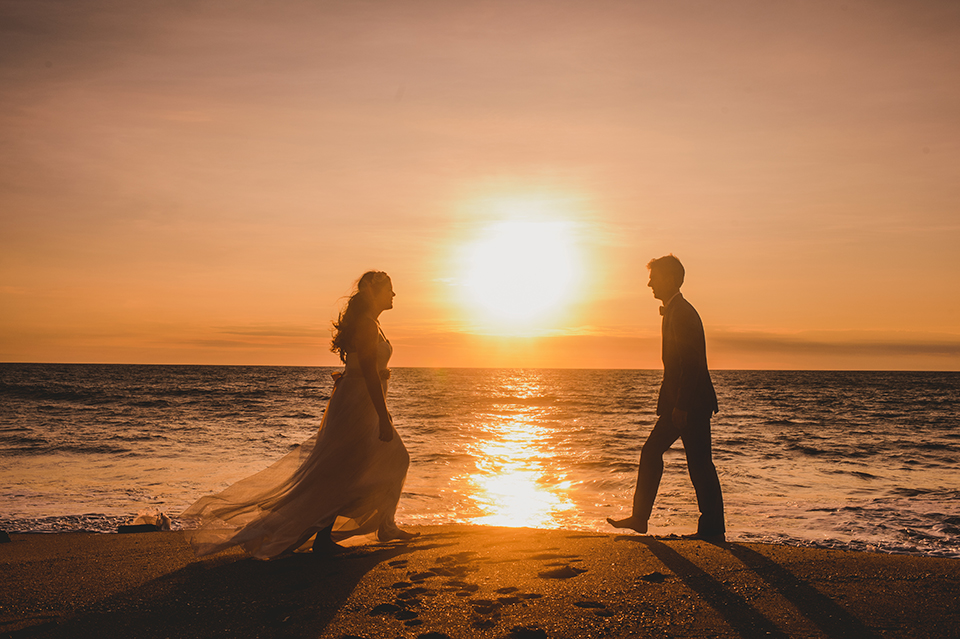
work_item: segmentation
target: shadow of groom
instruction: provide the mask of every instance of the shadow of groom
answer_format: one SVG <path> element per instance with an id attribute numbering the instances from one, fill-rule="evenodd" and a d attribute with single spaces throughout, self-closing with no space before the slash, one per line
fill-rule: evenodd
<path id="1" fill-rule="evenodd" d="M 757 576 L 797 609 L 806 620 L 816 626 L 825 636 L 836 639 L 854 637 L 868 639 L 878 636 L 859 620 L 815 588 L 772 560 L 745 546 L 733 543 L 712 544 L 728 551 Z M 686 586 L 697 593 L 712 608 L 741 636 L 788 637 L 787 633 L 756 607 L 726 584 L 717 579 L 666 544 L 653 537 L 626 537 L 647 546 L 652 554 L 683 581 Z"/>

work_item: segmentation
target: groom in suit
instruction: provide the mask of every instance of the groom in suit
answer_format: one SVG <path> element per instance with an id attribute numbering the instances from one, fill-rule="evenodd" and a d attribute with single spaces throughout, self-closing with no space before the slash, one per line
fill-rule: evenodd
<path id="1" fill-rule="evenodd" d="M 712 458 L 710 419 L 718 410 L 717 398 L 707 366 L 703 326 L 697 311 L 679 292 L 684 279 L 684 267 L 673 254 L 649 261 L 647 266 L 650 272 L 649 286 L 655 298 L 662 301 L 662 355 L 664 373 L 657 404 L 658 419 L 642 449 L 632 515 L 622 520 L 607 519 L 612 526 L 645 533 L 663 471 L 663 454 L 680 438 L 683 443 L 689 473 L 696 493 L 700 514 L 697 533 L 688 537 L 715 542 L 724 540 L 725 530 L 721 487 Z"/>

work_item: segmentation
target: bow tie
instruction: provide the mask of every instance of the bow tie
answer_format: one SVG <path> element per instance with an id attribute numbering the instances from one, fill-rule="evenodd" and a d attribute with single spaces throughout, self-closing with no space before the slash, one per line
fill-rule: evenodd
<path id="1" fill-rule="evenodd" d="M 660 308 L 659 306 L 659 314 L 663 317 L 666 313 L 667 308 L 665 306 L 661 306 Z"/>

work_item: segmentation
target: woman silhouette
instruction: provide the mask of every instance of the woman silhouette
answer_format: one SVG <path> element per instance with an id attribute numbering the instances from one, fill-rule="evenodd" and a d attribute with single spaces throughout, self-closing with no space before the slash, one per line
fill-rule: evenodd
<path id="1" fill-rule="evenodd" d="M 392 307 L 394 294 L 390 278 L 385 272 L 371 271 L 362 276 L 335 324 L 331 350 L 338 353 L 345 365 L 343 372 L 335 374 L 336 382 L 318 432 L 299 447 L 263 471 L 237 482 L 219 494 L 203 497 L 181 514 L 181 518 L 196 520 L 199 526 L 184 531 L 197 556 L 210 554 L 238 544 L 255 557 L 269 559 L 292 553 L 315 535 L 313 552 L 326 552 L 338 549 L 336 540 L 376 532 L 379 541 L 406 540 L 415 536 L 396 527 L 394 517 L 409 463 L 409 455 L 394 428 L 385 400 L 389 376 L 387 365 L 393 349 L 379 328 L 378 316 Z"/>

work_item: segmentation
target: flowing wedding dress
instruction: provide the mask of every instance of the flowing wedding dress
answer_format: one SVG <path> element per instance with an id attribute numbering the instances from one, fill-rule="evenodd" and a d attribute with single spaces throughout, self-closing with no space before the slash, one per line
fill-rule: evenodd
<path id="1" fill-rule="evenodd" d="M 333 524 L 333 540 L 383 531 L 389 534 L 397 531 L 394 517 L 409 463 L 409 455 L 397 432 L 390 442 L 379 441 L 379 418 L 369 394 L 357 354 L 349 352 L 343 373 L 339 374 L 318 432 L 294 450 L 266 469 L 234 484 L 218 494 L 203 497 L 182 513 L 181 518 L 195 521 L 198 527 L 186 529 L 184 534 L 198 556 L 208 555 L 235 545 L 241 546 L 254 557 L 268 559 L 292 553 L 319 531 Z M 385 394 L 389 375 L 386 367 L 393 349 L 381 333 L 378 339 L 377 364 Z"/>

